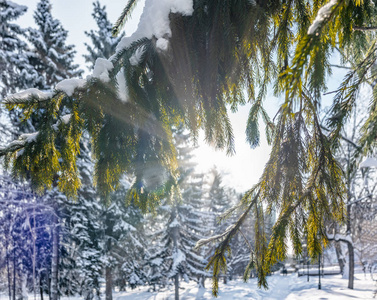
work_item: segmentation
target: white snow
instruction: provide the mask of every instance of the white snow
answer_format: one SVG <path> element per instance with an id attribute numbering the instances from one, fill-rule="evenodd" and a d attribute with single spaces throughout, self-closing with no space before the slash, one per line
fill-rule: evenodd
<path id="1" fill-rule="evenodd" d="M 362 299 L 372 299 L 376 288 L 369 274 L 365 275 L 359 271 L 355 276 L 355 288 L 352 290 L 347 288 L 348 280 L 341 278 L 341 275 L 328 275 L 321 278 L 321 285 L 322 289 L 318 290 L 318 276 L 310 276 L 309 283 L 306 276 L 297 277 L 296 273 L 285 276 L 277 274 L 267 277 L 269 289 L 267 290 L 257 288 L 257 281 L 254 277 L 245 283 L 240 279 L 232 280 L 225 284 L 220 281 L 219 298 L 214 298 L 211 293 L 211 279 L 206 279 L 206 288 L 199 288 L 197 283 L 191 281 L 187 284 L 184 280 L 180 281 L 180 299 L 190 300 L 199 299 L 204 300 L 208 299 L 231 300 L 231 299 L 266 300 L 299 300 L 303 299 L 308 300 L 333 299 L 341 300 Z M 148 291 L 149 287 L 147 286 L 121 292 L 114 293 L 113 298 L 117 300 L 174 300 L 174 286 L 172 282 L 169 286 L 156 292 Z M 62 300 L 68 300 L 68 297 L 62 297 Z M 7 299 L 4 294 L 4 300 Z"/>
<path id="2" fill-rule="evenodd" d="M 52 97 L 52 94 L 50 93 L 43 92 L 35 88 L 31 88 L 11 95 L 5 98 L 4 101 L 5 104 L 11 104 L 15 102 L 19 103 L 22 102 L 26 103 L 27 102 L 34 98 L 34 99 L 38 99 L 40 101 L 45 101 Z"/>
<path id="3" fill-rule="evenodd" d="M 162 264 L 163 260 L 164 259 L 157 257 L 159 258 L 156 258 L 150 261 L 151 265 L 160 266 Z"/>
<path id="4" fill-rule="evenodd" d="M 362 163 L 361 162 L 359 168 L 366 168 L 373 167 L 377 167 L 377 159 L 375 158 L 370 157 L 366 158 Z"/>
<path id="5" fill-rule="evenodd" d="M 71 118 L 72 114 L 67 114 L 65 115 L 64 115 L 60 118 L 63 124 L 68 124 Z"/>
<path id="6" fill-rule="evenodd" d="M 20 12 L 23 12 L 27 10 L 27 7 L 23 5 L 20 5 L 12 1 L 8 0 L 7 2 L 6 0 L 7 5 L 8 5 L 13 9 L 11 10 L 16 10 Z M 4 12 L 1 13 L 5 15 L 6 12 Z"/>
<path id="7" fill-rule="evenodd" d="M 164 51 L 166 51 L 168 48 L 168 40 L 164 38 L 159 38 L 156 42 L 156 47 Z"/>
<path id="8" fill-rule="evenodd" d="M 314 34 L 317 29 L 325 19 L 329 17 L 332 9 L 338 2 L 338 0 L 332 0 L 329 2 L 320 9 L 319 10 L 315 19 L 309 28 L 307 33 L 310 35 Z"/>
<path id="9" fill-rule="evenodd" d="M 93 72 L 92 77 L 97 78 L 104 82 L 110 82 L 109 71 L 113 70 L 113 66 L 112 62 L 106 59 L 102 58 L 97 58 L 97 60 L 96 60 Z"/>
<path id="10" fill-rule="evenodd" d="M 33 133 L 29 133 L 21 134 L 19 138 L 19 140 L 25 141 L 26 143 L 35 142 L 37 137 L 39 133 L 40 132 L 35 132 Z"/>
<path id="11" fill-rule="evenodd" d="M 350 235 L 347 235 L 335 234 L 335 237 L 334 234 L 327 234 L 327 238 L 332 240 L 333 238 L 336 241 L 343 240 L 341 241 L 346 241 L 352 244 L 353 244 L 353 243 L 352 239 Z"/>
<path id="12" fill-rule="evenodd" d="M 72 96 L 76 88 L 83 88 L 85 85 L 86 84 L 86 80 L 82 79 L 66 79 L 61 81 L 56 85 L 55 90 L 64 92 L 66 94 L 69 96 Z"/>
<path id="13" fill-rule="evenodd" d="M 136 31 L 131 36 L 122 38 L 122 39 L 117 46 L 116 51 L 117 53 L 130 46 L 134 42 L 140 39 L 145 38 L 151 39 L 154 36 L 157 40 L 156 46 L 162 50 L 166 50 L 168 41 L 167 40 L 171 35 L 169 15 L 171 13 L 178 13 L 187 16 L 191 15 L 193 12 L 193 0 L 146 0 L 142 15 L 141 15 L 138 27 Z"/>
<path id="14" fill-rule="evenodd" d="M 63 123 L 64 124 L 68 124 L 72 116 L 72 114 L 67 114 L 62 116 L 61 116 L 59 120 L 53 125 L 52 124 L 52 128 L 56 131 L 60 130 L 59 129 L 59 125 Z"/>

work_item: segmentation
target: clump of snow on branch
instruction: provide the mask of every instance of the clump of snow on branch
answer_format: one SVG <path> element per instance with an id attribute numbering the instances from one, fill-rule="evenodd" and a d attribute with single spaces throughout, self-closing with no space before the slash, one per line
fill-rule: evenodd
<path id="1" fill-rule="evenodd" d="M 369 157 L 367 158 L 362 162 L 362 164 L 361 162 L 359 167 L 362 168 L 377 167 L 377 159 L 375 158 Z"/>
<path id="2" fill-rule="evenodd" d="M 140 18 L 139 24 L 137 29 L 131 36 L 122 38 L 116 49 L 117 53 L 128 47 L 134 42 L 143 38 L 151 39 L 153 37 L 157 38 L 156 46 L 162 50 L 167 50 L 167 38 L 171 37 L 171 32 L 169 16 L 170 13 L 178 13 L 187 16 L 192 15 L 193 11 L 193 0 L 146 0 L 143 12 Z"/>
<path id="3" fill-rule="evenodd" d="M 5 98 L 3 102 L 6 104 L 11 104 L 17 102 L 17 103 L 26 102 L 30 101 L 30 99 L 36 99 L 39 101 L 44 101 L 49 99 L 52 95 L 53 94 L 49 93 L 43 92 L 35 88 L 31 88 L 11 95 Z"/>
<path id="4" fill-rule="evenodd" d="M 68 124 L 71 118 L 72 114 L 67 114 L 65 115 L 64 115 L 60 118 L 63 124 Z"/>
<path id="5" fill-rule="evenodd" d="M 310 35 L 314 34 L 315 32 L 325 19 L 329 17 L 332 9 L 338 2 L 338 0 L 332 0 L 325 5 L 319 10 L 315 19 L 309 28 L 307 33 Z"/>
<path id="6" fill-rule="evenodd" d="M 16 11 L 22 12 L 27 10 L 27 6 L 17 4 L 12 1 L 8 1 L 10 0 L 6 1 L 7 5 L 8 5 L 14 10 L 18 10 Z M 2 14 L 8 13 L 6 12 Z M 2 0 L 1 2 L 3 2 Z"/>
<path id="7" fill-rule="evenodd" d="M 164 38 L 159 38 L 156 43 L 156 47 L 164 51 L 166 51 L 168 48 L 168 40 Z"/>
<path id="8" fill-rule="evenodd" d="M 97 58 L 94 68 L 92 76 L 93 78 L 97 78 L 104 82 L 110 82 L 109 72 L 113 69 L 113 65 L 112 62 L 106 59 L 102 58 Z"/>
<path id="9" fill-rule="evenodd" d="M 202 239 L 199 240 L 196 244 L 195 248 L 197 248 L 197 249 L 203 246 L 212 242 L 221 241 L 230 231 L 234 229 L 235 225 L 236 224 L 232 224 L 222 233 L 221 234 L 212 236 L 208 238 Z"/>
<path id="10" fill-rule="evenodd" d="M 29 133 L 21 134 L 19 138 L 19 140 L 25 141 L 27 143 L 35 142 L 37 137 L 39 133 L 40 132 L 32 132 L 34 133 Z"/>
<path id="11" fill-rule="evenodd" d="M 163 263 L 163 259 L 159 257 L 156 258 L 150 261 L 150 264 L 153 266 L 159 266 Z"/>
<path id="12" fill-rule="evenodd" d="M 21 155 L 23 153 L 23 149 L 20 148 L 22 148 L 28 143 L 35 142 L 38 136 L 39 132 L 38 131 L 33 133 L 28 133 L 20 135 L 18 139 L 13 141 L 10 143 L 5 147 L 0 147 L 0 153 L 6 153 L 10 151 L 13 151 L 21 149 L 22 150 L 18 151 L 17 156 Z"/>
<path id="13" fill-rule="evenodd" d="M 52 128 L 56 131 L 58 131 L 58 128 L 60 124 L 66 124 L 64 125 L 68 124 L 72 116 L 72 114 L 67 114 L 62 116 L 61 116 L 57 123 L 53 125 L 52 124 Z"/>
<path id="14" fill-rule="evenodd" d="M 65 93 L 69 96 L 72 96 L 76 88 L 82 88 L 85 86 L 86 82 L 86 80 L 82 79 L 66 79 L 61 81 L 56 85 L 55 89 L 59 91 L 61 91 Z"/>
<path id="15" fill-rule="evenodd" d="M 327 238 L 330 240 L 340 241 L 347 242 L 351 244 L 353 244 L 352 237 L 349 235 L 333 234 L 328 234 L 327 232 Z"/>

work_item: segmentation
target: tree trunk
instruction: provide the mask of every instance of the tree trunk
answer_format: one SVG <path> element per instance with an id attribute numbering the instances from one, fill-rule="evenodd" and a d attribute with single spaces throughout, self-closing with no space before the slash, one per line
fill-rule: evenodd
<path id="1" fill-rule="evenodd" d="M 111 267 L 107 266 L 106 266 L 105 270 L 106 286 L 105 295 L 106 300 L 112 300 L 112 272 Z"/>
<path id="2" fill-rule="evenodd" d="M 172 228 L 172 236 L 174 248 L 173 252 L 174 251 L 178 252 L 178 244 L 179 232 L 179 228 L 176 226 Z M 179 275 L 178 270 L 174 270 L 177 272 L 174 279 L 175 291 L 175 300 L 179 300 Z M 173 221 L 175 219 L 177 215 L 177 212 L 176 207 L 174 213 L 172 217 Z"/>
<path id="3" fill-rule="evenodd" d="M 179 275 L 178 272 L 175 276 L 175 300 L 179 300 Z"/>
<path id="4" fill-rule="evenodd" d="M 43 300 L 44 299 L 43 296 L 43 285 L 41 275 L 40 276 L 39 281 L 40 295 L 40 299 Z"/>
<path id="5" fill-rule="evenodd" d="M 344 273 L 344 269 L 345 265 L 343 254 L 341 248 L 340 242 L 335 241 L 334 243 L 335 245 L 336 254 L 340 269 L 342 275 Z"/>
<path id="6" fill-rule="evenodd" d="M 352 244 L 348 242 L 347 245 L 348 245 L 349 259 L 349 274 L 348 287 L 349 289 L 353 289 L 354 287 L 354 248 Z"/>
<path id="7" fill-rule="evenodd" d="M 199 286 L 203 288 L 205 288 L 205 276 L 201 276 L 199 279 Z"/>
<path id="8" fill-rule="evenodd" d="M 16 265 L 16 261 L 15 246 L 14 237 L 13 240 L 13 300 L 16 300 L 16 267 L 17 269 Z"/>
<path id="9" fill-rule="evenodd" d="M 353 290 L 354 286 L 354 248 L 352 242 L 348 241 L 347 240 L 349 259 L 349 275 L 348 288 Z M 350 238 L 351 234 L 351 205 L 349 205 L 351 200 L 350 196 L 348 197 L 347 214 L 347 234 Z"/>
<path id="10" fill-rule="evenodd" d="M 58 300 L 59 297 L 58 292 L 58 275 L 59 253 L 59 231 L 58 216 L 54 214 L 53 219 L 53 235 L 52 252 L 52 256 L 51 277 L 51 300 Z"/>
<path id="11" fill-rule="evenodd" d="M 36 299 L 37 290 L 36 287 L 36 229 L 35 212 L 35 208 L 33 208 L 33 230 L 30 229 L 32 235 L 33 243 L 33 257 L 32 261 L 33 275 L 33 287 L 34 299 Z"/>
<path id="12" fill-rule="evenodd" d="M 5 247 L 6 251 L 6 264 L 7 268 L 8 286 L 9 300 L 11 300 L 11 280 L 10 265 L 9 248 L 8 244 L 8 240 L 6 237 L 6 243 Z"/>

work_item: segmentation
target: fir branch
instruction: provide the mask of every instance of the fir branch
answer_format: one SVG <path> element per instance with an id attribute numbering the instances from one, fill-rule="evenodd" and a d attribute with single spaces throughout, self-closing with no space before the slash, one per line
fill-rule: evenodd
<path id="1" fill-rule="evenodd" d="M 138 1 L 139 0 L 129 0 L 126 6 L 123 10 L 120 16 L 116 22 L 115 23 L 112 30 L 112 34 L 114 37 L 117 36 L 124 25 L 126 21 L 127 21 L 133 10 L 135 8 Z"/>
<path id="2" fill-rule="evenodd" d="M 11 153 L 18 152 L 16 151 L 20 150 L 25 147 L 26 141 L 26 140 L 19 139 L 14 141 L 13 141 L 10 143 L 5 147 L 1 147 L 0 150 L 0 157 L 7 155 L 8 155 Z"/>
<path id="3" fill-rule="evenodd" d="M 373 31 L 377 30 L 377 27 L 376 26 L 364 27 L 355 26 L 354 25 L 353 30 L 358 31 Z"/>

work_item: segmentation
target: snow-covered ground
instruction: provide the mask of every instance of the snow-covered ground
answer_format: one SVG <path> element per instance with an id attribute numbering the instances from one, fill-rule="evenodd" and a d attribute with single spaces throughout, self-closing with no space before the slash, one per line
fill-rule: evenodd
<path id="1" fill-rule="evenodd" d="M 365 278 L 363 273 L 356 274 L 355 283 L 355 289 L 351 290 L 347 288 L 348 281 L 341 278 L 341 275 L 326 276 L 321 279 L 322 289 L 318 291 L 318 277 L 311 276 L 308 283 L 306 277 L 297 277 L 296 273 L 285 276 L 275 274 L 268 278 L 269 290 L 257 289 L 256 280 L 252 279 L 247 283 L 242 282 L 242 280 L 234 280 L 225 285 L 221 283 L 219 296 L 217 299 L 223 300 L 236 299 L 264 299 L 262 300 L 283 299 L 303 299 L 308 300 L 316 299 L 323 300 L 327 299 L 331 300 L 335 299 L 339 300 L 346 299 L 373 299 L 375 291 L 377 287 L 368 274 Z M 148 292 L 146 287 L 127 292 L 117 293 L 114 296 L 114 300 L 169 300 L 174 299 L 174 288 L 172 285 L 170 289 L 166 289 L 159 292 Z M 180 291 L 180 300 L 205 299 L 214 299 L 211 294 L 211 284 L 209 280 L 205 282 L 209 286 L 205 289 L 200 289 L 193 283 L 182 283 Z"/>
<path id="2" fill-rule="evenodd" d="M 318 276 L 310 276 L 309 283 L 306 276 L 297 277 L 297 273 L 289 274 L 285 276 L 277 274 L 268 277 L 269 290 L 257 289 L 256 279 L 251 279 L 246 283 L 239 279 L 228 282 L 226 285 L 220 283 L 220 291 L 218 299 L 223 300 L 237 299 L 262 300 L 286 299 L 291 300 L 332 300 L 361 299 L 376 299 L 375 294 L 377 290 L 377 286 L 368 273 L 365 277 L 362 272 L 355 274 L 355 289 L 351 290 L 347 288 L 348 281 L 341 278 L 341 275 L 334 275 L 322 277 L 321 282 L 322 289 L 318 290 Z M 148 292 L 149 287 L 143 287 L 123 292 L 116 292 L 113 296 L 114 300 L 174 300 L 174 287 L 171 286 L 158 292 Z M 180 296 L 180 300 L 207 299 L 216 299 L 211 294 L 211 283 L 208 279 L 206 282 L 207 288 L 201 288 L 200 290 L 194 282 L 186 283 L 181 281 Z M 62 300 L 83 300 L 78 297 L 62 297 Z M 8 295 L 0 293 L 0 300 L 8 300 Z M 34 295 L 29 295 L 30 300 L 34 299 Z M 47 294 L 45 299 L 48 299 Z"/>

